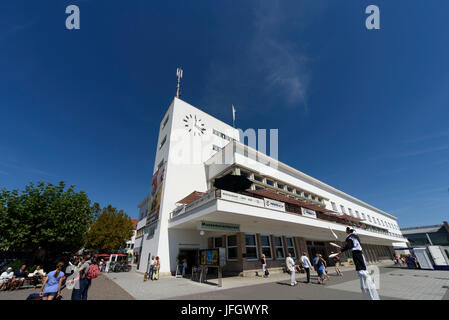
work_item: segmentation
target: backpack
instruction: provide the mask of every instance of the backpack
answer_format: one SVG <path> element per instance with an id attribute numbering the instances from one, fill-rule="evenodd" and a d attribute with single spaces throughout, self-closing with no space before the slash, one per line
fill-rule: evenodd
<path id="1" fill-rule="evenodd" d="M 40 300 L 42 299 L 39 293 L 33 293 L 29 295 L 26 299 L 27 300 Z"/>
<path id="2" fill-rule="evenodd" d="M 98 277 L 100 273 L 100 271 L 97 265 L 95 264 L 90 264 L 87 275 L 87 279 L 93 279 Z"/>

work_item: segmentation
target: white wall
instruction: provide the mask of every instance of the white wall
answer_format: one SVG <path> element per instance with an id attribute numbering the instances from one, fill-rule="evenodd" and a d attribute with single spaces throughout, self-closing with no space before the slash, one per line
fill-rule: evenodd
<path id="1" fill-rule="evenodd" d="M 145 239 L 142 251 L 141 265 L 145 266 L 149 254 L 159 256 L 162 260 L 160 272 L 169 272 L 175 270 L 176 263 L 175 259 L 178 252 L 175 247 L 169 248 L 169 242 L 176 243 L 177 239 L 175 235 L 171 235 L 169 239 L 168 228 L 168 221 L 170 214 L 175 208 L 177 202 L 192 192 L 197 191 L 206 192 L 207 188 L 206 172 L 204 162 L 216 153 L 213 149 L 213 145 L 223 147 L 230 142 L 213 134 L 213 128 L 233 138 L 238 139 L 238 130 L 179 99 L 175 98 L 161 121 L 161 127 L 158 140 L 154 171 L 156 173 L 158 165 L 163 158 L 167 163 L 166 174 L 162 192 L 158 226 L 152 239 Z M 194 127 L 191 132 L 187 131 L 192 128 L 192 122 L 186 127 L 185 117 L 191 115 L 199 120 L 198 125 L 206 129 L 204 135 L 198 135 Z M 158 144 L 167 136 L 165 144 L 160 149 Z M 169 115 L 169 120 L 162 130 L 162 123 Z M 175 253 L 169 250 L 175 248 Z"/>
<path id="2" fill-rule="evenodd" d="M 379 213 L 367 207 L 362 206 L 321 188 L 306 180 L 297 178 L 256 161 L 241 154 L 237 153 L 235 155 L 235 163 L 253 170 L 256 170 L 259 174 L 272 177 L 273 179 L 281 181 L 292 186 L 306 190 L 329 199 L 326 203 L 326 209 L 333 210 L 331 206 L 331 201 L 336 203 L 338 211 L 340 212 L 340 205 L 343 205 L 348 216 L 349 212 L 348 208 L 351 208 L 354 216 L 356 209 L 361 216 L 362 211 L 367 217 L 368 213 L 371 217 L 375 217 L 394 224 L 398 224 L 396 220 L 388 216 Z M 400 230 L 389 228 L 391 227 L 385 227 L 376 223 L 370 223 L 367 218 L 364 223 L 386 229 L 397 234 L 401 234 Z"/>

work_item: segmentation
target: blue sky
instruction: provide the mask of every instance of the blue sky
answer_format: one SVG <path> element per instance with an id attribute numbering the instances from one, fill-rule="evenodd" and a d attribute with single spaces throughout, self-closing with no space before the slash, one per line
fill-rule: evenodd
<path id="1" fill-rule="evenodd" d="M 449 4 L 447 0 L 417 1 L 413 0 L 333 1 L 328 0 L 228 1 L 111 1 L 48 0 L 32 1 L 15 0 L 0 2 L 0 187 L 21 189 L 30 181 L 44 180 L 55 183 L 62 179 L 89 193 L 91 199 L 104 206 L 110 204 L 124 210 L 132 217 L 137 217 L 137 204 L 149 193 L 159 122 L 175 93 L 177 66 L 183 67 L 182 99 L 227 122 L 232 123 L 231 103 L 237 108 L 237 128 L 279 128 L 279 160 L 398 217 L 401 227 L 442 223 L 449 211 L 449 29 L 447 25 Z M 65 8 L 72 3 L 78 5 L 81 12 L 81 29 L 76 31 L 65 30 Z M 370 4 L 379 5 L 381 12 L 381 30 L 369 31 L 365 28 L 365 8 Z"/>

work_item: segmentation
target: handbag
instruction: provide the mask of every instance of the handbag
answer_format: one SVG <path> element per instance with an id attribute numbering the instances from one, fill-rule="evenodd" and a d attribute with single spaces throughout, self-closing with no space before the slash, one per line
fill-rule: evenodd
<path id="1" fill-rule="evenodd" d="M 78 272 L 73 274 L 66 279 L 66 287 L 68 290 L 72 290 L 75 286 L 76 284 L 79 280 L 79 274 Z"/>
<path id="2" fill-rule="evenodd" d="M 265 276 L 268 276 L 270 274 L 267 268 L 265 271 Z"/>

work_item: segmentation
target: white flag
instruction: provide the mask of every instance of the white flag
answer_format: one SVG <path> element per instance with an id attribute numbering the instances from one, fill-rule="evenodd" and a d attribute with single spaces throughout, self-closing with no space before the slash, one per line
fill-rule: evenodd
<path id="1" fill-rule="evenodd" d="M 235 122 L 235 113 L 236 111 L 233 105 L 232 106 L 233 118 L 233 122 Z"/>

